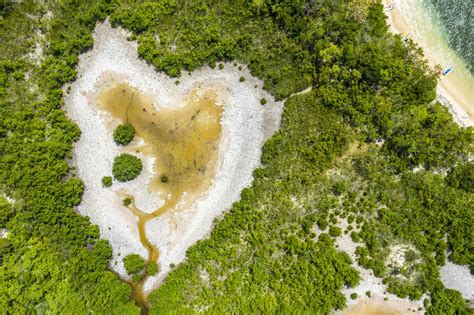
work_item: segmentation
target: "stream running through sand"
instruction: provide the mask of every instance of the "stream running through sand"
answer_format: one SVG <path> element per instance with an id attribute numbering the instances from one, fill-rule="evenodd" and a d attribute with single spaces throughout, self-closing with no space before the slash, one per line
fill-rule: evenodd
<path id="1" fill-rule="evenodd" d="M 221 135 L 221 116 L 224 109 L 216 103 L 216 95 L 211 89 L 199 94 L 195 90 L 183 105 L 175 108 L 157 108 L 153 102 L 153 97 L 145 95 L 135 88 L 125 83 L 105 89 L 99 96 L 98 107 L 122 122 L 131 124 L 135 129 L 135 134 L 144 140 L 145 144 L 136 151 L 154 157 L 154 167 L 153 178 L 148 184 L 148 191 L 159 191 L 165 202 L 159 207 L 151 212 L 146 212 L 138 208 L 132 195 L 123 196 L 132 198 L 132 202 L 127 208 L 137 217 L 140 242 L 147 250 L 148 256 L 145 268 L 151 262 L 157 262 L 159 255 L 158 249 L 148 238 L 146 232 L 146 223 L 169 211 L 176 211 L 191 204 L 202 193 L 207 190 L 215 173 L 218 154 L 218 147 Z M 146 296 L 143 291 L 143 286 L 147 278 L 146 274 L 138 283 L 131 282 L 134 292 L 134 298 L 141 307 L 146 314 Z"/>

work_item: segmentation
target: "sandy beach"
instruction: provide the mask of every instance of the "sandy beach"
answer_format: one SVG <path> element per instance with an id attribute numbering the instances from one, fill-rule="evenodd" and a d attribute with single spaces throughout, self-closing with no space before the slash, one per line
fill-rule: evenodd
<path id="1" fill-rule="evenodd" d="M 128 280 L 121 258 L 131 253 L 137 253 L 146 259 L 148 254 L 140 241 L 137 225 L 137 217 L 122 204 L 125 195 L 133 195 L 137 206 L 144 212 L 151 212 L 164 203 L 164 195 L 148 188 L 154 174 L 154 157 L 139 150 L 145 143 L 138 137 L 125 147 L 115 145 L 112 135 L 113 129 L 121 122 L 98 108 L 98 98 L 102 90 L 124 83 L 139 90 L 152 98 L 156 110 L 180 108 L 190 96 L 212 90 L 216 95 L 216 104 L 223 107 L 221 122 L 222 130 L 218 151 L 216 171 L 207 191 L 198 196 L 195 202 L 185 209 L 167 212 L 148 222 L 145 227 L 148 239 L 159 249 L 159 273 L 148 278 L 144 285 L 145 292 L 149 292 L 161 282 L 169 271 L 171 264 L 177 264 L 184 260 L 187 248 L 208 235 L 212 228 L 214 219 L 220 215 L 239 199 L 241 190 L 252 183 L 252 171 L 260 165 L 261 148 L 266 140 L 278 129 L 283 105 L 262 89 L 263 82 L 251 76 L 245 66 L 226 63 L 223 69 L 205 67 L 192 73 L 182 73 L 181 78 L 171 78 L 155 71 L 153 67 L 138 58 L 136 42 L 125 40 L 129 34 L 121 28 L 113 29 L 107 21 L 97 25 L 93 34 L 94 46 L 92 50 L 80 56 L 78 68 L 78 78 L 70 87 L 70 91 L 65 98 L 65 110 L 69 118 L 77 123 L 82 132 L 80 140 L 75 144 L 71 164 L 77 168 L 78 176 L 83 180 L 86 188 L 78 211 L 100 227 L 101 236 L 109 241 L 113 250 L 111 268 Z M 136 179 L 123 183 L 115 181 L 109 189 L 101 185 L 102 176 L 110 176 L 114 157 L 123 152 L 133 153 L 143 161 L 143 171 Z M 261 98 L 268 100 L 264 107 L 260 103 Z M 240 77 L 245 77 L 246 81 L 240 82 Z"/>
<path id="2" fill-rule="evenodd" d="M 397 0 L 382 0 L 383 4 L 387 6 L 393 4 L 395 9 L 384 11 L 388 18 L 389 30 L 393 33 L 408 37 L 416 42 L 423 50 L 426 58 L 432 67 L 440 66 L 442 69 L 452 65 L 454 69 L 449 75 L 445 76 L 441 75 L 437 87 L 438 100 L 446 106 L 453 115 L 454 120 L 459 124 L 463 126 L 474 126 L 474 80 L 458 56 L 444 42 L 439 33 L 432 29 L 429 30 L 430 34 L 425 34 L 420 31 L 421 28 L 426 27 L 429 23 L 426 16 L 422 15 L 418 21 L 411 17 L 406 17 L 409 13 L 413 14 L 405 2 Z M 422 5 L 420 1 L 417 5 Z"/>

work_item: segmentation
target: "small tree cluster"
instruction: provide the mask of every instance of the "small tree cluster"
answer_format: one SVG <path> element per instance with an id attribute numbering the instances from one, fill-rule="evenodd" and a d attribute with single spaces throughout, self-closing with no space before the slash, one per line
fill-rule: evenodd
<path id="1" fill-rule="evenodd" d="M 120 125 L 114 130 L 113 137 L 117 145 L 126 145 L 132 141 L 134 137 L 135 133 L 135 129 L 134 128 L 131 124 L 125 123 L 127 124 L 122 124 Z"/>
<path id="2" fill-rule="evenodd" d="M 128 275 L 132 276 L 133 282 L 139 282 L 144 276 L 149 275 L 155 275 L 158 271 L 158 266 L 156 262 L 152 262 L 146 263 L 144 259 L 140 255 L 136 254 L 130 254 L 123 258 L 124 266 L 126 270 Z"/>
<path id="3" fill-rule="evenodd" d="M 127 153 L 123 153 L 116 157 L 114 160 L 112 171 L 114 178 L 121 182 L 129 181 L 134 179 L 142 172 L 143 166 L 141 160 L 137 157 L 133 155 Z"/>

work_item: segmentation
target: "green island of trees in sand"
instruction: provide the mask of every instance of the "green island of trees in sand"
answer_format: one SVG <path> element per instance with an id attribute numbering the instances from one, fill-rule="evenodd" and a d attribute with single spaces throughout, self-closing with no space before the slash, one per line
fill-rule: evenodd
<path id="1" fill-rule="evenodd" d="M 132 288 L 108 269 L 112 249 L 86 217 L 77 214 L 73 208 L 80 203 L 84 187 L 66 161 L 72 157 L 72 146 L 81 133 L 61 109 L 65 87 L 75 79 L 78 56 L 92 47 L 92 32 L 96 23 L 108 17 L 112 24 L 130 30 L 138 43 L 139 56 L 170 76 L 178 76 L 181 70 L 192 71 L 204 65 L 215 66 L 217 61 L 238 60 L 265 82 L 264 87 L 278 99 L 286 99 L 281 128 L 263 147 L 262 166 L 254 172 L 254 182 L 223 217 L 216 221 L 210 237 L 189 248 L 186 261 L 174 267 L 160 287 L 148 297 L 150 314 L 207 312 L 212 313 L 302 313 L 325 314 L 345 306 L 341 288 L 356 285 L 361 280 L 348 255 L 335 247 L 335 236 L 345 233 L 358 243 L 357 263 L 374 271 L 395 295 L 419 299 L 424 294 L 427 314 L 472 314 L 459 292 L 445 288 L 439 277 L 439 267 L 448 259 L 474 268 L 474 165 L 468 159 L 473 152 L 473 128 L 459 128 L 446 109 L 434 100 L 437 76 L 423 61 L 421 51 L 411 42 L 404 44 L 400 37 L 388 34 L 382 5 L 372 1 L 281 1 L 269 0 L 253 1 L 165 0 L 157 2 L 113 1 L 1 2 L 0 99 L 0 192 L 14 201 L 0 197 L 0 227 L 9 233 L 0 239 L 0 313 L 127 314 L 140 313 L 132 298 Z M 385 261 L 391 244 L 409 244 L 415 248 L 410 278 L 406 270 L 393 271 Z M 31 58 L 37 31 L 44 36 L 42 59 Z M 346 231 L 335 225 L 343 219 L 350 223 Z M 288 97 L 311 86 L 310 93 Z M 315 235 L 315 225 L 323 232 Z"/>

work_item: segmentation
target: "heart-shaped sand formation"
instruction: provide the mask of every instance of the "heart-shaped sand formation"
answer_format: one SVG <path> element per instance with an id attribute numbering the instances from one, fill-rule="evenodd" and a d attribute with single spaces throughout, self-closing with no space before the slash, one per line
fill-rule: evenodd
<path id="1" fill-rule="evenodd" d="M 183 73 L 178 84 L 176 80 L 159 73 L 138 58 L 135 43 L 126 41 L 127 34 L 122 30 L 113 28 L 107 22 L 97 25 L 94 35 L 94 49 L 80 57 L 77 81 L 72 84 L 70 93 L 65 100 L 65 108 L 69 117 L 77 123 L 82 132 L 81 138 L 75 146 L 72 163 L 86 186 L 79 212 L 90 217 L 91 222 L 99 226 L 102 237 L 109 241 L 113 249 L 112 268 L 127 279 L 121 257 L 134 252 L 147 259 L 151 253 L 140 238 L 140 232 L 159 253 L 159 273 L 146 279 L 144 290 L 148 292 L 159 284 L 170 269 L 170 264 L 177 264 L 185 258 L 186 249 L 211 231 L 213 220 L 239 199 L 241 190 L 251 184 L 253 171 L 259 164 L 263 142 L 278 129 L 282 104 L 274 102 L 272 97 L 262 89 L 262 82 L 254 78 L 245 70 L 241 71 L 231 64 L 226 64 L 223 70 L 202 69 L 189 74 Z M 140 156 L 144 167 L 141 175 L 132 181 L 123 183 L 116 182 L 109 188 L 102 187 L 101 178 L 111 174 L 113 159 L 122 151 Z M 138 136 L 126 147 L 117 147 L 112 138 L 112 130 L 124 120 L 134 125 Z M 125 207 L 122 202 L 124 196 L 134 196 L 135 206 Z M 158 179 L 164 174 L 169 177 L 168 183 L 163 183 Z M 263 97 L 269 102 L 263 106 L 259 103 Z M 245 82 L 238 82 L 241 76 L 247 77 Z M 140 218 L 144 222 L 139 232 Z M 122 108 L 130 105 L 128 113 Z"/>

